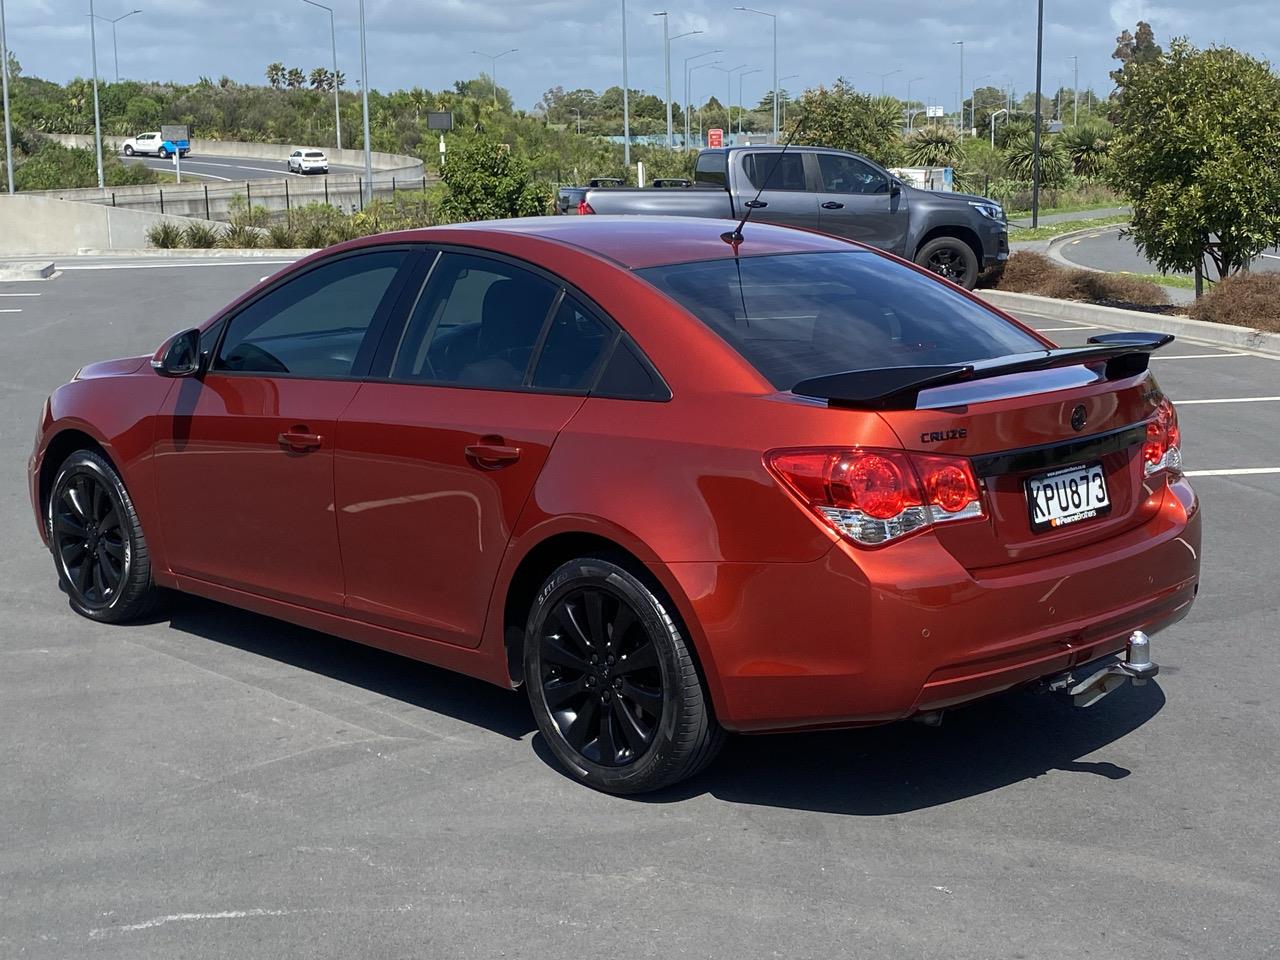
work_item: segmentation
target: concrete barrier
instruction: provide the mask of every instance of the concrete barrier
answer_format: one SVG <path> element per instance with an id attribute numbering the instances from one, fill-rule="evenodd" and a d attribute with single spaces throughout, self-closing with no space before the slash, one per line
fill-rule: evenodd
<path id="1" fill-rule="evenodd" d="M 110 250 L 129 250 L 148 247 L 147 230 L 160 223 L 170 222 L 182 227 L 203 221 L 183 217 L 163 215 L 99 205 L 65 201 L 54 198 L 19 194 L 12 196 L 0 194 L 0 256 L 24 256 L 55 254 L 73 254 L 83 249 Z"/>

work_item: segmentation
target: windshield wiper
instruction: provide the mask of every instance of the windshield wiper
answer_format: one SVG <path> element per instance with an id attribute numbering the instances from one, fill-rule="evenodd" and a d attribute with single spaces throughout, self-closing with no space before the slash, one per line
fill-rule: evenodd
<path id="1" fill-rule="evenodd" d="M 1173 341 L 1173 335 L 1150 333 L 1116 333 L 1089 338 L 1089 346 L 1050 349 L 961 364 L 924 366 L 907 366 L 856 370 L 803 380 L 791 389 L 797 395 L 827 400 L 831 406 L 872 409 L 914 409 L 922 390 L 951 384 L 1070 365 L 1105 362 L 1107 380 L 1120 379 L 1145 372 L 1151 353 Z"/>

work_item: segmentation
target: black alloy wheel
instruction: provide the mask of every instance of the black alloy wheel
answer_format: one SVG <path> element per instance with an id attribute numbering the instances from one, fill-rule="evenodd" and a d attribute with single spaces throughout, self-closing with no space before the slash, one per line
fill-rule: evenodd
<path id="1" fill-rule="evenodd" d="M 118 474 L 107 460 L 94 451 L 82 450 L 71 455 L 61 467 L 49 495 L 46 516 L 49 543 L 59 578 L 74 610 L 89 618 L 105 622 L 119 622 L 137 618 L 153 610 L 159 599 L 159 592 L 152 582 L 149 553 L 133 504 Z"/>
<path id="2" fill-rule="evenodd" d="M 61 491 L 59 499 L 52 506 L 54 546 L 63 573 L 85 605 L 96 608 L 106 608 L 117 593 L 124 578 L 129 548 L 122 526 L 122 518 L 103 481 L 88 473 L 77 474 Z"/>
<path id="3" fill-rule="evenodd" d="M 949 237 L 938 237 L 924 245 L 918 252 L 915 263 L 967 289 L 971 289 L 976 285 L 979 269 L 978 256 L 968 244 L 959 238 Z"/>
<path id="4" fill-rule="evenodd" d="M 716 723 L 692 653 L 669 600 L 644 572 L 601 557 L 584 557 L 565 563 L 551 575 L 537 596 L 529 616 L 524 645 L 524 680 L 539 730 L 558 760 L 575 778 L 599 790 L 621 794 L 650 791 L 692 776 L 711 761 L 723 741 L 723 733 Z"/>
<path id="5" fill-rule="evenodd" d="M 641 625 L 637 613 L 624 598 L 601 586 L 586 586 L 563 595 L 551 610 L 539 635 L 542 696 L 560 733 L 571 747 L 589 761 L 613 768 L 632 763 L 651 746 L 664 710 L 663 680 L 654 642 Z"/>

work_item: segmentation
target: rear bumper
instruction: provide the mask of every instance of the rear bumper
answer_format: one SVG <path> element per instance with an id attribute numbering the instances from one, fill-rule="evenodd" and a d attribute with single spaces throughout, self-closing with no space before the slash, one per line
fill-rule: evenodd
<path id="1" fill-rule="evenodd" d="M 930 536 L 919 536 L 886 550 L 862 551 L 839 544 L 822 560 L 805 564 L 676 564 L 671 568 L 690 602 L 701 630 L 699 644 L 720 722 L 730 729 L 749 732 L 877 724 L 954 706 L 1039 680 L 1123 649 L 1134 630 L 1153 634 L 1185 617 L 1194 599 L 1199 581 L 1200 517 L 1194 491 L 1182 480 L 1170 486 L 1157 517 L 1142 527 L 1100 543 L 1046 559 L 1013 564 L 972 577 Z"/>

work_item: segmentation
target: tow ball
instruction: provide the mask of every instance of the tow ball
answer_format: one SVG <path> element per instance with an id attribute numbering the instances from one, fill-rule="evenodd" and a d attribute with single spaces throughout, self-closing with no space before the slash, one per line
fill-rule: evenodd
<path id="1" fill-rule="evenodd" d="M 1063 673 L 1047 678 L 1046 687 L 1051 692 L 1060 693 L 1070 697 L 1074 705 L 1081 708 L 1090 706 L 1128 681 L 1136 687 L 1144 685 L 1159 672 L 1159 667 L 1151 660 L 1151 640 L 1143 631 L 1135 631 L 1129 638 L 1123 659 L 1118 655 L 1111 655 L 1074 667 Z"/>

